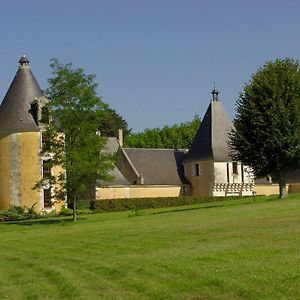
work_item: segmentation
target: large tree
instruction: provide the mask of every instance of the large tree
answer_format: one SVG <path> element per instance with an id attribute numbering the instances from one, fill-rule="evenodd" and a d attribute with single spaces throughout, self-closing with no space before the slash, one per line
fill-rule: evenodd
<path id="1" fill-rule="evenodd" d="M 241 161 L 246 165 L 251 166 L 256 177 L 263 177 L 271 175 L 274 180 L 278 181 L 280 198 L 284 198 L 287 196 L 286 187 L 286 176 L 289 171 L 298 167 L 300 162 L 300 70 L 298 61 L 291 59 L 277 59 L 273 61 L 266 62 L 256 73 L 252 75 L 250 82 L 246 84 L 236 104 L 237 112 L 234 122 L 235 128 L 230 135 L 231 141 L 230 143 L 233 159 Z"/>
<path id="2" fill-rule="evenodd" d="M 102 151 L 106 142 L 106 138 L 99 134 L 99 125 L 107 107 L 96 93 L 95 75 L 86 75 L 81 68 L 73 69 L 72 64 L 60 64 L 57 59 L 52 59 L 50 65 L 52 69 L 52 78 L 48 79 L 49 87 L 46 92 L 50 100 L 49 104 L 52 120 L 45 134 L 48 134 L 50 142 L 50 158 L 49 163 L 51 167 L 60 167 L 66 172 L 62 172 L 55 178 L 51 177 L 51 182 L 56 188 L 56 193 L 60 198 L 63 194 L 67 195 L 68 202 L 72 204 L 74 221 L 76 221 L 76 203 L 79 195 L 88 191 L 97 179 L 109 179 L 108 172 L 113 166 L 113 158 Z"/>
<path id="3" fill-rule="evenodd" d="M 114 109 L 107 107 L 105 110 L 100 122 L 99 131 L 100 129 L 101 135 L 108 137 L 112 137 L 116 135 L 118 129 L 122 129 L 123 131 L 124 137 L 125 137 L 129 134 L 130 134 L 131 129 L 128 128 L 128 124 L 127 123 Z"/>
<path id="4" fill-rule="evenodd" d="M 165 126 L 162 128 L 147 129 L 142 132 L 129 134 L 125 139 L 125 146 L 129 147 L 142 148 L 160 148 L 183 149 L 188 149 L 190 146 L 196 133 L 196 132 L 200 125 L 200 119 L 198 115 L 196 115 L 193 120 L 170 126 Z"/>

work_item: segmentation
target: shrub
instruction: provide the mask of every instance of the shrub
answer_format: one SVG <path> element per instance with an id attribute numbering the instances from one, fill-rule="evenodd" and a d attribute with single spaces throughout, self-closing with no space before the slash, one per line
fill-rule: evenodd
<path id="1" fill-rule="evenodd" d="M 60 216 L 71 216 L 73 213 L 72 209 L 63 207 L 59 213 Z"/>
<path id="2" fill-rule="evenodd" d="M 77 209 L 80 210 L 89 210 L 90 206 L 90 204 L 91 200 L 78 200 L 77 203 Z"/>
<path id="3" fill-rule="evenodd" d="M 179 197 L 169 197 L 147 198 L 141 198 L 119 199 L 94 200 L 90 201 L 90 209 L 99 212 L 107 212 L 118 211 L 131 210 L 135 211 L 140 209 L 155 208 L 167 207 L 174 206 L 181 206 L 188 205 L 205 203 L 221 201 L 239 198 L 235 196 L 229 197 L 222 197 L 188 196 L 181 196 Z"/>
<path id="4" fill-rule="evenodd" d="M 41 217 L 41 215 L 40 214 L 36 212 L 34 208 L 35 204 L 33 206 L 29 208 L 25 207 L 12 206 L 6 211 L 0 211 L 0 220 L 1 222 L 6 221 L 19 221 L 23 220 L 36 219 Z"/>

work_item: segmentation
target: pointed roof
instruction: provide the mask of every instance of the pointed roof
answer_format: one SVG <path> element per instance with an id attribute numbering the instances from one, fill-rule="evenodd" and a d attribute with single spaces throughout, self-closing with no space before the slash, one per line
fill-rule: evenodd
<path id="1" fill-rule="evenodd" d="M 23 55 L 19 61 L 19 68 L 0 106 L 0 138 L 2 138 L 13 133 L 26 132 L 36 132 L 40 130 L 34 120 L 30 111 L 32 102 L 43 95 L 40 87 L 30 69 L 29 64 L 29 59 Z"/>
<path id="2" fill-rule="evenodd" d="M 232 128 L 233 128 L 233 124 L 230 119 L 218 97 L 219 92 L 214 89 L 212 92 L 213 98 L 204 116 L 200 126 L 196 134 L 190 149 L 184 162 L 203 161 L 211 160 L 219 162 L 224 161 L 231 161 L 229 154 L 228 139 L 228 135 Z"/>

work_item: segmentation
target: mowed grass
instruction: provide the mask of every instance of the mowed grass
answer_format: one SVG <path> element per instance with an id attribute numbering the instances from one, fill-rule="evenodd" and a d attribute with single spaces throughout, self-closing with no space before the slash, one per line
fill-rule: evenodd
<path id="1" fill-rule="evenodd" d="M 300 299 L 300 195 L 290 195 L 289 200 L 279 200 L 274 197 L 257 198 L 256 204 L 251 198 L 198 205 L 133 212 L 112 213 L 81 216 L 78 223 L 74 224 L 68 220 L 64 220 L 15 224 L 0 224 L 0 299 Z"/>

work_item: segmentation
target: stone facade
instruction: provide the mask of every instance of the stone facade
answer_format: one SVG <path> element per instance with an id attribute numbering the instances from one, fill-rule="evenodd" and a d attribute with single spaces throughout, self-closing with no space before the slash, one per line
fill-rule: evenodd
<path id="1" fill-rule="evenodd" d="M 24 55 L 19 62 L 19 67 L 17 73 L 0 106 L 0 210 L 6 210 L 12 205 L 30 208 L 33 207 L 38 211 L 55 209 L 59 211 L 64 204 L 64 201 L 51 203 L 51 191 L 43 188 L 34 189 L 35 184 L 42 179 L 44 162 L 48 158 L 42 157 L 42 137 L 44 126 L 40 121 L 42 118 L 42 111 L 47 99 L 43 94 L 29 67 L 29 61 Z"/>

